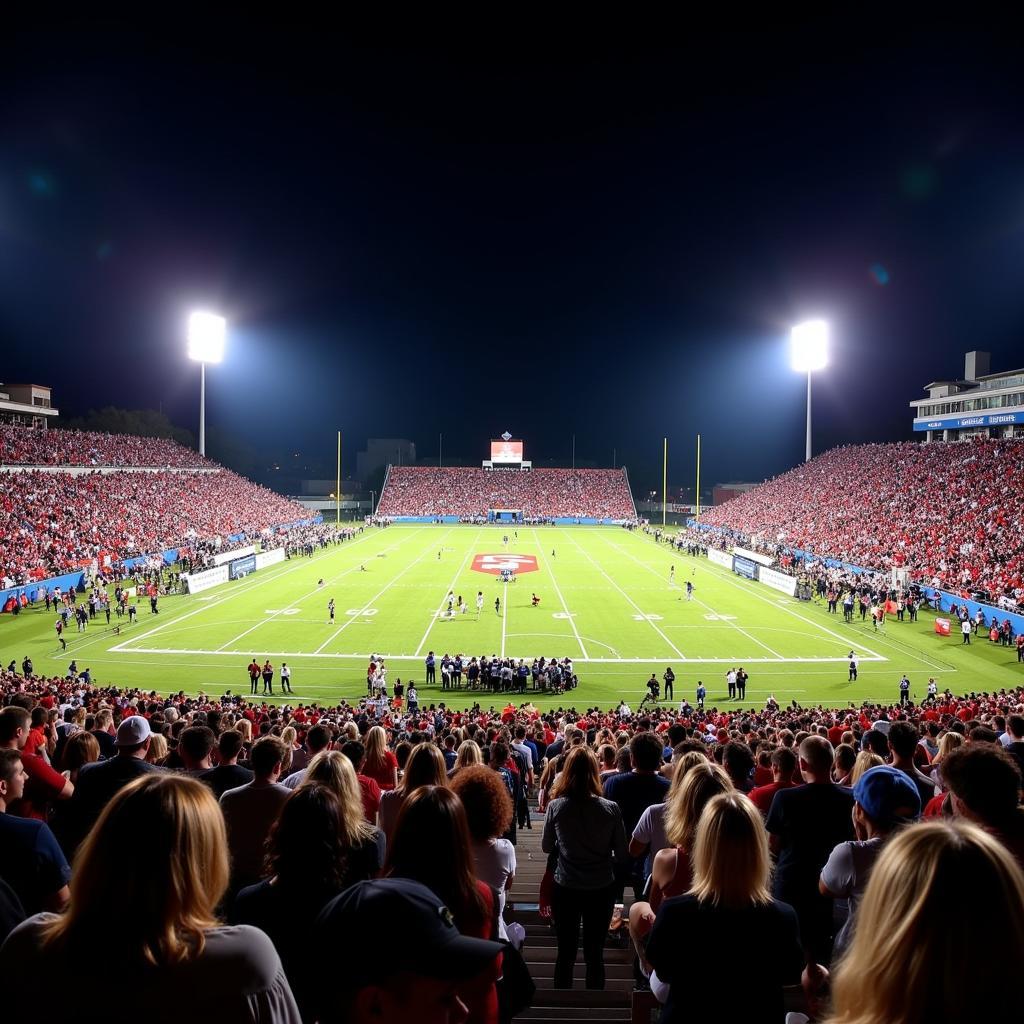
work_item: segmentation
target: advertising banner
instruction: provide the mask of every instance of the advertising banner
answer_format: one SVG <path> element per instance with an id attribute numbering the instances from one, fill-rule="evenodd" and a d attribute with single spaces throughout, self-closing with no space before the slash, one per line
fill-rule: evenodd
<path id="1" fill-rule="evenodd" d="M 771 566 L 773 559 L 772 557 L 737 546 L 734 549 L 734 554 L 764 566 Z"/>
<path id="2" fill-rule="evenodd" d="M 255 555 L 255 568 L 258 570 L 271 565 L 283 562 L 285 558 L 285 549 L 281 547 L 266 551 L 260 552 Z"/>
<path id="3" fill-rule="evenodd" d="M 211 569 L 191 574 L 182 574 L 181 579 L 187 593 L 194 594 L 211 588 L 228 581 L 228 568 L 225 564 Z"/>
<path id="4" fill-rule="evenodd" d="M 243 557 L 232 560 L 229 564 L 229 579 L 233 580 L 245 577 L 256 569 L 256 559 L 255 554 L 250 554 Z"/>
<path id="5" fill-rule="evenodd" d="M 782 592 L 791 597 L 795 596 L 797 582 L 796 578 L 766 567 L 761 566 L 758 575 L 759 580 L 766 585 Z"/>
<path id="6" fill-rule="evenodd" d="M 708 558 L 710 562 L 721 566 L 731 570 L 733 561 L 732 555 L 727 552 L 714 548 L 708 548 Z"/>
<path id="7" fill-rule="evenodd" d="M 733 561 L 733 571 L 737 574 L 750 579 L 757 579 L 758 571 L 759 566 L 754 562 L 746 558 L 738 556 L 734 556 Z"/>
<path id="8" fill-rule="evenodd" d="M 235 559 L 254 554 L 256 548 L 252 545 L 216 554 L 213 559 L 214 565 L 226 564 Z"/>

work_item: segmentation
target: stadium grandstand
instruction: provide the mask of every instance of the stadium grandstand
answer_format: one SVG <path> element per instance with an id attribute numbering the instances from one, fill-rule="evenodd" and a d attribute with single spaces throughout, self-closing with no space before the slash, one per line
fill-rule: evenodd
<path id="1" fill-rule="evenodd" d="M 636 518 L 636 511 L 624 470 L 598 469 L 533 469 L 529 471 L 475 468 L 391 467 L 377 510 L 379 516 L 398 518 L 453 516 L 466 519 L 485 518 L 495 509 L 515 510 L 527 519 L 591 518 L 601 520 L 623 520 Z"/>
<path id="2" fill-rule="evenodd" d="M 5 483 L 0 502 L 0 574 L 5 588 L 95 565 L 102 566 L 175 548 L 188 548 L 208 539 L 245 533 L 251 536 L 276 526 L 309 518 L 308 510 L 225 469 L 171 440 L 51 429 L 42 431 L 3 426 L 0 430 L 0 478 Z"/>
<path id="3" fill-rule="evenodd" d="M 974 439 L 955 443 L 899 443 L 850 446 L 834 449 L 703 514 L 701 524 L 728 531 L 764 546 L 799 550 L 874 570 L 907 569 L 912 580 L 1012 608 L 1024 604 L 1024 439 Z"/>

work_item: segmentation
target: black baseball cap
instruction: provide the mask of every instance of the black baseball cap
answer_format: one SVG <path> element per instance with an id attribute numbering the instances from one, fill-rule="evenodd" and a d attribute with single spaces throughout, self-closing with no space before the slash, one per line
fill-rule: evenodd
<path id="1" fill-rule="evenodd" d="M 328 902 L 315 923 L 313 948 L 319 952 L 335 999 L 341 990 L 349 994 L 401 972 L 451 980 L 470 979 L 486 967 L 503 949 L 502 943 L 462 935 L 455 926 L 452 913 L 430 889 L 418 882 L 398 877 L 359 882 Z M 416 950 L 411 960 L 395 955 L 396 939 L 404 949 Z"/>

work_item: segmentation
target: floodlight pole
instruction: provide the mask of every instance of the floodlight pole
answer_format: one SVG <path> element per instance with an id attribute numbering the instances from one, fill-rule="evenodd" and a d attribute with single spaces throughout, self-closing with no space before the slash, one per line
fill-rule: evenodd
<path id="1" fill-rule="evenodd" d="M 205 457 L 205 362 L 201 362 L 200 416 L 199 433 L 199 454 Z"/>
<path id="2" fill-rule="evenodd" d="M 806 447 L 805 461 L 810 461 L 812 456 L 812 443 L 811 439 L 812 423 L 812 386 L 811 382 L 812 374 L 811 370 L 807 371 L 807 397 L 806 420 Z"/>

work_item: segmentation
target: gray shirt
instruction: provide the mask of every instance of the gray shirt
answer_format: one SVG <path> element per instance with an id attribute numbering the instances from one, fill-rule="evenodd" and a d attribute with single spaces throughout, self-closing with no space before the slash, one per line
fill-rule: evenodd
<path id="1" fill-rule="evenodd" d="M 555 882 L 568 888 L 590 890 L 604 888 L 613 882 L 613 859 L 623 863 L 628 856 L 627 843 L 620 809 L 615 802 L 596 796 L 581 799 L 562 797 L 552 800 L 548 806 L 545 819 L 542 846 L 545 854 L 557 850 L 557 861 L 554 873 Z"/>
<path id="2" fill-rule="evenodd" d="M 206 932 L 203 953 L 180 963 L 131 970 L 131 998 L 125 1006 L 114 1000 L 102 1015 L 111 1022 L 145 1019 L 160 1024 L 181 1021 L 183 1014 L 191 1024 L 223 1024 L 227 1021 L 254 1024 L 301 1024 L 301 1018 L 279 958 L 269 938 L 257 928 L 242 926 L 214 928 Z M 5 1019 L 27 1019 L 39 1015 L 39 993 L 46 992 L 56 978 L 71 991 L 85 991 L 94 982 L 106 939 L 98 935 L 94 957 L 82 957 L 82 951 L 41 951 L 41 930 L 55 915 L 41 913 L 23 922 L 12 932 L 0 950 L 0 976 L 20 979 L 5 995 Z M 179 998 L 168 998 L 168 994 L 192 994 L 185 1012 Z"/>

